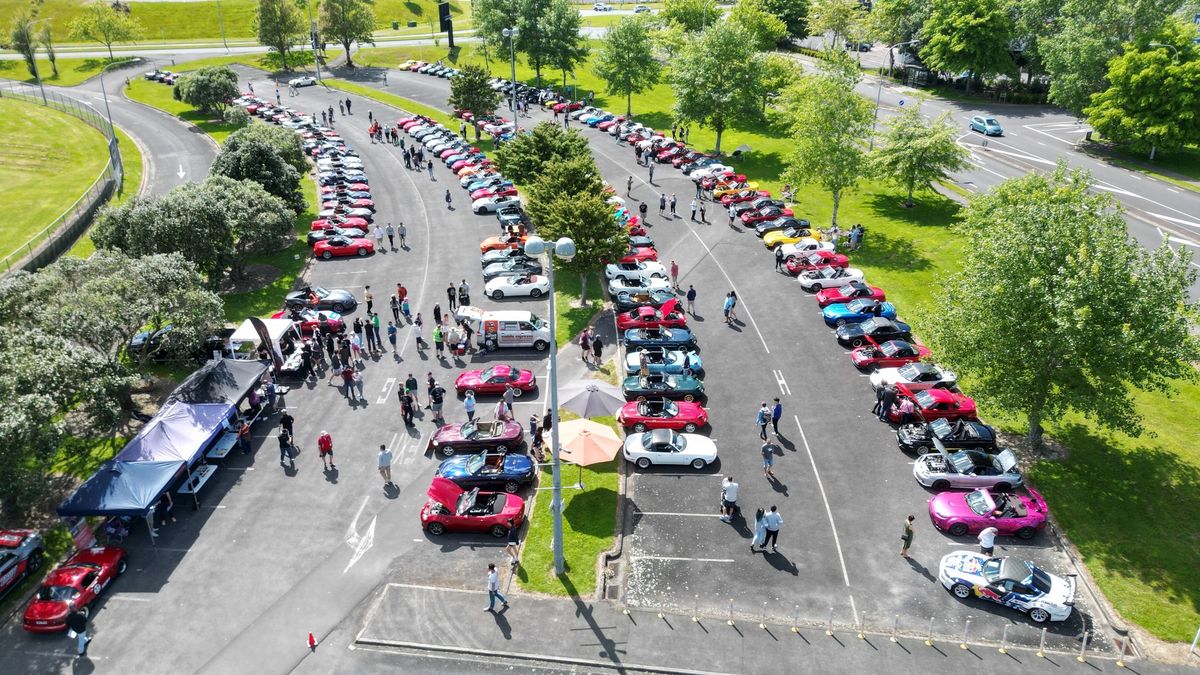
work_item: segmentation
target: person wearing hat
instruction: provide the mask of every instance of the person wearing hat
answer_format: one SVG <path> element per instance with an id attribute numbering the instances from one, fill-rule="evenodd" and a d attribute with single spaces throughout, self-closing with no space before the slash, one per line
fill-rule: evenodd
<path id="1" fill-rule="evenodd" d="M 638 353 L 640 374 L 643 378 L 649 375 L 649 358 L 647 349 L 641 348 Z"/>

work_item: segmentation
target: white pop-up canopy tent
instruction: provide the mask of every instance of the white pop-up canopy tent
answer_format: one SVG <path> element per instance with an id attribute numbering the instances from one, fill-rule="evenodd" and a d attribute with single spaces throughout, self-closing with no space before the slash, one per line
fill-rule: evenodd
<path id="1" fill-rule="evenodd" d="M 255 325 L 255 321 L 261 322 L 267 332 L 276 355 L 281 357 L 282 351 L 280 340 L 290 331 L 294 331 L 294 322 L 290 319 L 246 319 L 229 339 L 236 351 L 242 343 L 258 343 L 262 341 L 260 334 Z M 299 337 L 298 333 L 294 336 Z"/>

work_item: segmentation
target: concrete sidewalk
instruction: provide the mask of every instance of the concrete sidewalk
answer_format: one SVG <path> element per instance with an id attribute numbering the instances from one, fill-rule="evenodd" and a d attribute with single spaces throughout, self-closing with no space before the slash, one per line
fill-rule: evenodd
<path id="1" fill-rule="evenodd" d="M 1112 660 L 1087 655 L 1081 664 L 1077 653 L 1047 653 L 1042 657 L 1028 649 L 1008 649 L 1006 654 L 999 653 L 998 646 L 937 641 L 927 647 L 923 636 L 892 636 L 867 633 L 860 638 L 852 629 L 836 628 L 832 637 L 821 628 L 760 624 L 757 618 L 736 617 L 731 627 L 727 617 L 692 617 L 633 610 L 627 614 L 618 605 L 577 598 L 552 598 L 509 595 L 510 608 L 486 612 L 487 593 L 388 583 L 366 613 L 364 625 L 353 641 L 356 647 L 439 654 L 451 658 L 480 658 L 527 665 L 552 664 L 579 670 L 606 669 L 671 673 L 775 673 L 816 672 L 847 673 L 877 672 L 898 673 L 958 672 L 1017 673 L 1086 673 L 1130 671 L 1143 674 L 1196 672 L 1190 669 L 1129 659 L 1123 669 Z"/>

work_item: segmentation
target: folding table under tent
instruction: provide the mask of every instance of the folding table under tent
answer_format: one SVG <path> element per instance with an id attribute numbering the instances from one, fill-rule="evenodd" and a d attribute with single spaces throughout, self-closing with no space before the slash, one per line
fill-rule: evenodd
<path id="1" fill-rule="evenodd" d="M 168 401 L 178 401 L 190 404 L 225 403 L 237 404 L 258 386 L 264 373 L 269 369 L 267 365 L 257 361 L 229 359 L 221 359 L 209 361 L 183 381 L 168 397 Z"/>
<path id="2" fill-rule="evenodd" d="M 75 490 L 57 509 L 58 516 L 67 517 L 83 517 L 90 516 L 111 517 L 115 516 L 144 518 L 154 541 L 152 517 L 154 507 L 161 496 L 186 468 L 185 462 L 177 459 L 165 460 L 128 462 L 111 460 L 105 463 L 86 481 Z"/>

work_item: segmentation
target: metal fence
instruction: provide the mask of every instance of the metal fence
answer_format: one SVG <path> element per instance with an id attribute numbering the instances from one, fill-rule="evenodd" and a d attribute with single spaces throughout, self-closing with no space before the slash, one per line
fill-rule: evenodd
<path id="1" fill-rule="evenodd" d="M 98 129 L 108 138 L 109 157 L 106 165 L 84 194 L 19 248 L 0 260 L 0 275 L 6 275 L 17 269 L 33 271 L 51 263 L 68 250 L 89 227 L 98 210 L 119 188 L 123 180 L 123 171 L 120 152 L 113 128 L 107 117 L 90 105 L 34 85 L 11 82 L 0 88 L 0 98 L 10 98 L 51 108 L 75 117 Z"/>

